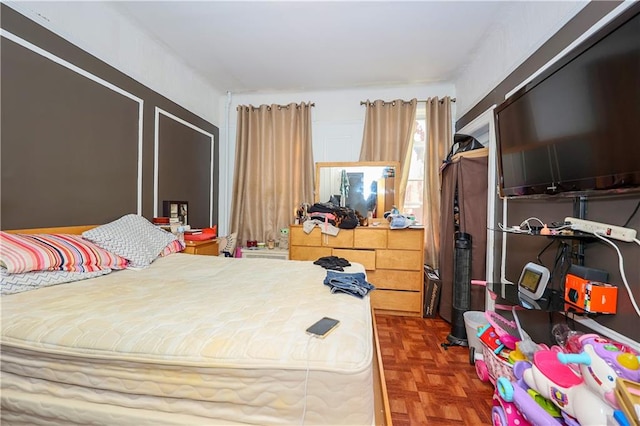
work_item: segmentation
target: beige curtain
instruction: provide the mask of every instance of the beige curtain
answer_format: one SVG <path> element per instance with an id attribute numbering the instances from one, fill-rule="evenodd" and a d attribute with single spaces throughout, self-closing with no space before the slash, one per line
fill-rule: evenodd
<path id="1" fill-rule="evenodd" d="M 442 99 L 436 98 L 429 99 L 426 103 L 426 126 L 427 130 L 426 145 L 426 157 L 424 174 L 425 178 L 423 189 L 423 214 L 422 223 L 426 225 L 425 240 L 425 263 L 437 268 L 439 263 L 440 243 L 440 223 L 441 197 L 440 193 L 441 185 L 440 171 L 442 163 L 451 148 L 453 139 L 452 130 L 451 99 L 447 96 Z"/>
<path id="2" fill-rule="evenodd" d="M 312 103 L 294 104 L 284 105 L 239 106 L 238 110 L 233 197 L 231 215 L 231 232 L 238 232 L 238 245 L 245 245 L 247 240 L 266 241 L 270 238 L 278 239 L 280 228 L 286 228 L 293 222 L 294 208 L 303 202 L 313 202 L 314 176 L 314 167 L 312 147 L 311 116 Z"/>
<path id="3" fill-rule="evenodd" d="M 380 100 L 366 102 L 366 111 L 364 133 L 360 156 L 360 161 L 399 161 L 401 170 L 399 174 L 400 180 L 400 192 L 397 197 L 398 207 L 402 212 L 409 169 L 415 122 L 417 98 L 409 101 L 397 100 L 388 102 Z"/>

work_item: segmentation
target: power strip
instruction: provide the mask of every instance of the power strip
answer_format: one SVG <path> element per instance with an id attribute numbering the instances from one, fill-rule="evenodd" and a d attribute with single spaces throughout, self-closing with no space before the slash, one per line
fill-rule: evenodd
<path id="1" fill-rule="evenodd" d="M 633 242 L 637 234 L 636 230 L 597 222 L 591 221 L 570 217 L 566 217 L 565 222 L 570 224 L 570 229 L 588 233 L 595 234 L 622 241 L 629 242 Z"/>

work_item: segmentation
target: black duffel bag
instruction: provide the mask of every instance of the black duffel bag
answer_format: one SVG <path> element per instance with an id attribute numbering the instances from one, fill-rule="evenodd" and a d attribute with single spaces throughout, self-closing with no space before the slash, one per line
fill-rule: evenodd
<path id="1" fill-rule="evenodd" d="M 350 208 L 346 207 L 340 207 L 332 213 L 336 216 L 336 227 L 343 229 L 352 229 L 358 226 L 359 220 L 354 210 Z"/>
<path id="2" fill-rule="evenodd" d="M 314 203 L 309 209 L 309 213 L 316 213 L 314 212 L 323 213 L 333 213 L 338 209 L 341 207 L 331 202 L 317 202 L 319 203 Z"/>
<path id="3" fill-rule="evenodd" d="M 359 220 L 355 211 L 348 207 L 342 207 L 330 202 L 318 202 L 320 203 L 315 203 L 309 208 L 309 212 L 313 218 L 313 213 L 331 213 L 336 217 L 335 222 L 335 226 L 342 229 L 352 229 L 359 225 Z"/>

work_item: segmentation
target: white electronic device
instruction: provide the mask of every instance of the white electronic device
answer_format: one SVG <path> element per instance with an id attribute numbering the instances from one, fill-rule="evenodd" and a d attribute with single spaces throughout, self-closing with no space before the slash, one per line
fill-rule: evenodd
<path id="1" fill-rule="evenodd" d="M 518 291 L 530 299 L 535 300 L 540 299 L 543 295 L 550 277 L 550 271 L 544 266 L 532 262 L 528 262 L 524 267 L 518 282 Z"/>

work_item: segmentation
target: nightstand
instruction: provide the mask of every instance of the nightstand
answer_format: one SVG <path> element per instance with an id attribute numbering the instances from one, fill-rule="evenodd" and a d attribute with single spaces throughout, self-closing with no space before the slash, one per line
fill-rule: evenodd
<path id="1" fill-rule="evenodd" d="M 201 255 L 218 256 L 219 252 L 218 243 L 218 239 L 209 239 L 211 240 L 191 241 L 185 241 L 186 246 L 183 253 L 190 254 Z"/>

